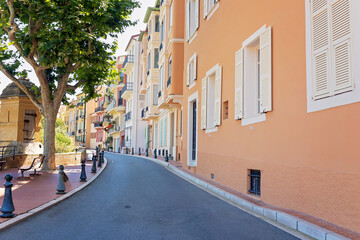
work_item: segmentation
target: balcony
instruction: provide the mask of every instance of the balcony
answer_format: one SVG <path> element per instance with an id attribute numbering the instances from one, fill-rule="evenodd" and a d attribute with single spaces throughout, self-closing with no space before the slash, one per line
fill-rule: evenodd
<path id="1" fill-rule="evenodd" d="M 82 108 L 84 104 L 82 102 L 78 102 L 80 103 L 77 103 L 77 107 L 80 108 Z"/>
<path id="2" fill-rule="evenodd" d="M 121 92 L 121 98 L 127 99 L 130 98 L 133 92 L 133 88 L 134 86 L 133 82 L 127 82 L 123 88 Z"/>
<path id="3" fill-rule="evenodd" d="M 106 111 L 107 112 L 109 112 L 110 114 L 110 112 L 115 106 L 115 100 L 113 100 L 109 103 L 111 104 L 108 104 Z"/>
<path id="4" fill-rule="evenodd" d="M 125 69 L 125 73 L 130 73 L 132 70 L 134 66 L 134 59 L 135 59 L 134 55 L 128 55 L 125 60 L 123 64 L 123 68 Z"/>
<path id="5" fill-rule="evenodd" d="M 114 125 L 113 127 L 109 129 L 109 134 L 119 133 L 120 129 L 120 126 L 118 125 Z"/>
<path id="6" fill-rule="evenodd" d="M 144 117 L 141 119 L 145 120 L 149 120 L 158 118 L 159 114 L 159 111 L 156 106 L 151 106 L 149 107 L 145 107 L 147 108 L 143 109 L 144 113 Z"/>
<path id="7" fill-rule="evenodd" d="M 102 128 L 103 126 L 103 122 L 95 122 L 94 125 L 95 128 Z"/>
<path id="8" fill-rule="evenodd" d="M 127 121 L 131 120 L 131 111 L 127 113 L 126 113 L 125 117 L 125 121 Z"/>
<path id="9" fill-rule="evenodd" d="M 95 108 L 95 112 L 98 113 L 98 112 L 102 112 L 106 109 L 102 106 L 98 106 L 100 107 Z"/>

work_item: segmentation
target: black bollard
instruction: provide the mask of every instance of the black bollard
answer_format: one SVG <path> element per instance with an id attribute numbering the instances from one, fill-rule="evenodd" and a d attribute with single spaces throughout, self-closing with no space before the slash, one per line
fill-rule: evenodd
<path id="1" fill-rule="evenodd" d="M 138 155 L 141 156 L 141 148 L 139 147 Z"/>
<path id="2" fill-rule="evenodd" d="M 65 194 L 66 192 L 65 193 L 66 188 L 64 182 L 65 182 L 65 178 L 64 167 L 65 166 L 61 165 L 59 167 L 59 180 L 57 188 L 57 190 L 56 194 Z"/>
<path id="3" fill-rule="evenodd" d="M 132 150 L 131 154 L 134 155 L 134 148 L 132 148 Z"/>
<path id="4" fill-rule="evenodd" d="M 80 182 L 85 182 L 87 181 L 86 170 L 85 172 L 86 163 L 85 165 L 85 160 L 84 158 L 81 162 L 81 169 Z"/>
<path id="5" fill-rule="evenodd" d="M 147 158 L 149 154 L 148 153 L 148 148 L 146 148 L 146 156 Z"/>
<path id="6" fill-rule="evenodd" d="M 102 151 L 102 164 L 104 164 L 104 151 Z"/>
<path id="7" fill-rule="evenodd" d="M 154 157 L 156 160 L 157 156 L 157 151 L 158 150 L 154 149 Z"/>
<path id="8" fill-rule="evenodd" d="M 96 155 L 92 157 L 94 158 L 92 159 L 93 161 L 92 170 L 91 168 L 91 173 L 96 173 L 97 172 L 96 163 L 97 156 Z"/>
<path id="9" fill-rule="evenodd" d="M 98 163 L 97 167 L 100 168 L 102 165 L 102 154 L 103 153 L 99 152 L 99 156 Z"/>
<path id="10" fill-rule="evenodd" d="M 165 162 L 168 162 L 169 160 L 168 154 L 168 150 L 166 150 L 165 157 Z"/>
<path id="11" fill-rule="evenodd" d="M 13 214 L 14 209 L 15 210 L 12 198 L 12 191 L 11 189 L 13 185 L 11 182 L 11 181 L 13 178 L 11 174 L 6 174 L 4 178 L 6 181 L 4 185 L 5 189 L 5 192 L 2 206 L 0 210 L 0 211 L 4 214 L 0 215 L 1 218 L 11 218 L 15 216 L 15 214 Z"/>

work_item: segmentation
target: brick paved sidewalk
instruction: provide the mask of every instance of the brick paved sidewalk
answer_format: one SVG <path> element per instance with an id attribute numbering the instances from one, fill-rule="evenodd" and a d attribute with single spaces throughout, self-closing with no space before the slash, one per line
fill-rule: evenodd
<path id="1" fill-rule="evenodd" d="M 42 172 L 40 176 L 33 176 L 30 180 L 18 181 L 16 178 L 22 174 L 13 168 L 0 171 L 0 208 L 3 202 L 4 190 L 4 182 L 5 184 L 4 176 L 8 173 L 12 174 L 13 178 L 12 182 L 14 185 L 12 189 L 13 199 L 15 209 L 14 214 L 19 215 L 25 213 L 35 208 L 61 196 L 56 194 L 56 190 L 58 182 L 58 172 Z M 65 184 L 67 193 L 83 184 L 80 180 L 81 166 L 79 165 L 73 165 L 71 166 L 65 166 L 65 172 L 70 179 Z M 89 180 L 96 174 L 91 172 L 92 164 L 87 160 L 86 169 L 87 180 Z M 0 218 L 0 223 L 7 221 L 7 218 Z M 25 172 L 25 177 L 26 177 L 34 171 Z"/>

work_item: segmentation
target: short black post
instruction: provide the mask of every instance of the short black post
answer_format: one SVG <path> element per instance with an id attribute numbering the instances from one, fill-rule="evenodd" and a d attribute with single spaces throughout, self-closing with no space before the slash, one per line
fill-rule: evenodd
<path id="1" fill-rule="evenodd" d="M 165 158 L 165 162 L 168 162 L 169 160 L 168 154 L 168 150 L 166 150 L 166 151 L 165 155 L 166 153 Z"/>
<path id="2" fill-rule="evenodd" d="M 104 151 L 102 151 L 102 165 L 104 162 Z"/>
<path id="3" fill-rule="evenodd" d="M 134 148 L 132 146 L 132 149 L 131 152 L 132 150 L 131 154 L 134 155 Z"/>
<path id="4" fill-rule="evenodd" d="M 85 163 L 85 159 L 84 159 L 82 160 L 81 161 L 81 169 L 80 182 L 86 182 L 87 180 L 86 172 L 85 169 L 86 165 Z"/>
<path id="5" fill-rule="evenodd" d="M 96 163 L 97 156 L 95 155 L 94 154 L 92 161 L 93 159 L 93 165 L 92 166 L 91 173 L 96 173 L 97 172 Z"/>
<path id="6" fill-rule="evenodd" d="M 148 148 L 146 148 L 146 156 L 147 158 L 149 154 L 148 153 Z"/>
<path id="7" fill-rule="evenodd" d="M 158 150 L 154 149 L 154 157 L 156 160 L 157 156 L 157 151 Z"/>
<path id="8" fill-rule="evenodd" d="M 101 152 L 99 152 L 99 156 L 98 163 L 97 167 L 100 168 L 102 165 L 102 157 L 103 153 Z"/>
<path id="9" fill-rule="evenodd" d="M 13 183 L 11 183 L 11 181 L 13 178 L 14 177 L 10 174 L 6 174 L 4 178 L 6 181 L 4 185 L 5 189 L 5 192 L 2 206 L 0 210 L 0 211 L 4 214 L 0 215 L 1 218 L 11 218 L 15 216 L 15 214 L 13 214 L 14 209 L 15 210 L 12 198 L 12 189 Z"/>
<path id="10" fill-rule="evenodd" d="M 65 194 L 66 192 L 65 193 L 66 188 L 64 183 L 65 179 L 64 167 L 65 166 L 61 165 L 59 167 L 59 180 L 57 188 L 57 190 L 56 194 Z"/>
<path id="11" fill-rule="evenodd" d="M 141 156 L 141 148 L 139 146 L 138 155 Z"/>

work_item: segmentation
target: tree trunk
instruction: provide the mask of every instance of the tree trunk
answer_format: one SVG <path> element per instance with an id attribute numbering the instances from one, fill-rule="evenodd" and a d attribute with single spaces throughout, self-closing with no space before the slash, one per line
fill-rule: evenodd
<path id="1" fill-rule="evenodd" d="M 57 113 L 53 108 L 46 108 L 45 106 L 44 111 L 44 149 L 45 161 L 43 165 L 43 170 L 55 170 L 56 168 L 55 155 L 55 125 L 56 121 Z"/>

